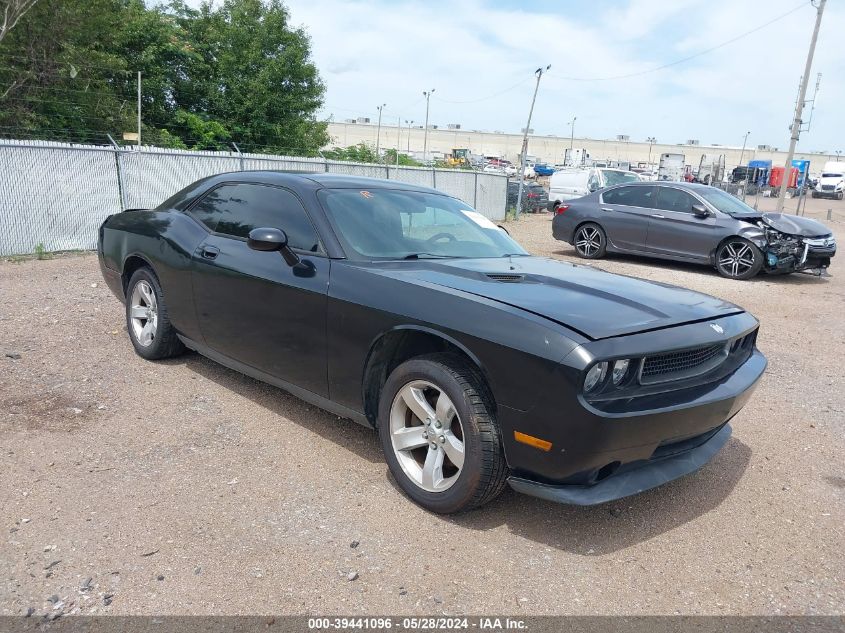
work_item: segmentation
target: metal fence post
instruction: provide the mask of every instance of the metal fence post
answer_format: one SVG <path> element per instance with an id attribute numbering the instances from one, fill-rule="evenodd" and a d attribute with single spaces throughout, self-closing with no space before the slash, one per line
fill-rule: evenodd
<path id="1" fill-rule="evenodd" d="M 127 209 L 125 185 L 123 180 L 123 176 L 120 157 L 121 153 L 121 149 L 113 138 L 107 134 L 108 137 L 114 149 L 115 161 L 117 176 L 121 208 L 121 212 Z"/>
<path id="2" fill-rule="evenodd" d="M 436 168 L 432 168 L 432 188 L 435 188 L 436 190 Z"/>
<path id="3" fill-rule="evenodd" d="M 239 157 L 239 165 L 240 171 L 244 171 L 245 169 L 245 165 L 243 156 L 239 148 L 235 142 L 230 143 L 237 153 Z"/>
<path id="4" fill-rule="evenodd" d="M 474 188 L 473 209 L 477 208 L 478 188 L 478 172 L 474 170 Z"/>

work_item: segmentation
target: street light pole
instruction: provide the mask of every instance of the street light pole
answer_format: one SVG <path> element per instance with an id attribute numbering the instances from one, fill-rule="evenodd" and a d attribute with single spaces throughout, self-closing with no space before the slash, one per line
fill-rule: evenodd
<path id="1" fill-rule="evenodd" d="M 424 132 L 424 141 L 423 162 L 427 162 L 427 139 L 428 133 L 429 111 L 430 98 L 435 89 L 431 89 L 430 91 L 423 91 L 423 95 L 425 96 L 426 100 L 426 112 Z"/>
<path id="2" fill-rule="evenodd" d="M 396 160 L 396 166 L 399 167 L 399 157 L 401 141 L 401 129 L 402 119 L 400 115 L 397 122 L 397 137 Z"/>
<path id="3" fill-rule="evenodd" d="M 526 162 L 528 143 L 528 136 L 535 103 L 541 78 L 544 72 L 550 69 L 550 65 L 546 65 L 545 69 L 539 68 L 535 71 L 536 79 L 535 89 L 533 95 L 523 139 L 521 158 L 521 164 L 519 176 L 519 183 L 516 207 L 515 212 L 515 219 L 518 219 L 520 213 L 522 196 L 524 184 L 524 175 Z"/>
<path id="4" fill-rule="evenodd" d="M 649 144 L 649 150 L 647 164 L 648 169 L 650 169 L 650 164 L 651 166 L 650 159 L 651 158 L 653 143 L 654 145 L 657 141 L 658 140 L 654 137 L 647 137 L 647 139 L 646 139 Z"/>
<path id="5" fill-rule="evenodd" d="M 795 110 L 794 118 L 792 122 L 790 144 L 785 163 L 783 177 L 778 196 L 776 211 L 783 212 L 785 194 L 789 180 L 796 145 L 800 135 L 804 103 L 817 40 L 826 0 L 819 0 L 815 25 L 810 44 Z"/>
<path id="6" fill-rule="evenodd" d="M 376 160 L 379 161 L 380 136 L 380 130 L 382 114 L 382 111 L 386 104 L 381 105 L 377 106 L 379 112 L 378 121 L 377 131 L 376 154 Z"/>
<path id="7" fill-rule="evenodd" d="M 138 71 L 137 76 L 137 144 L 139 151 L 141 146 L 141 120 L 142 122 L 141 106 L 142 102 L 141 71 Z"/>
<path id="8" fill-rule="evenodd" d="M 409 154 L 410 156 L 410 144 L 411 128 L 414 122 L 413 120 L 405 120 L 405 123 L 408 127 L 407 149 L 408 156 Z"/>

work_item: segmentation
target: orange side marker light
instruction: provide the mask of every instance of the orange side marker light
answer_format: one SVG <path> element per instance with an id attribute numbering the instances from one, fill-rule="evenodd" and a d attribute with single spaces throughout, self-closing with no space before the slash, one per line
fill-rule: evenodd
<path id="1" fill-rule="evenodd" d="M 526 434 L 522 433 L 518 431 L 514 431 L 514 437 L 517 442 L 523 443 L 547 452 L 551 450 L 552 446 L 551 442 Z"/>

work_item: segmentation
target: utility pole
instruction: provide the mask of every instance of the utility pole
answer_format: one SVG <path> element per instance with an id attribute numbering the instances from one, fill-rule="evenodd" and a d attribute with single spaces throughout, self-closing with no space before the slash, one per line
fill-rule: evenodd
<path id="1" fill-rule="evenodd" d="M 378 118 L 377 134 L 376 151 L 376 160 L 379 161 L 380 136 L 380 130 L 382 114 L 382 111 L 386 104 L 382 104 L 377 107 L 379 113 Z"/>
<path id="2" fill-rule="evenodd" d="M 423 91 L 423 95 L 425 96 L 426 100 L 426 112 L 424 134 L 424 141 L 423 162 L 427 162 L 427 140 L 428 132 L 429 110 L 429 106 L 431 94 L 436 90 L 432 89 L 429 91 Z"/>
<path id="3" fill-rule="evenodd" d="M 791 128 L 790 144 L 785 163 L 783 176 L 778 197 L 776 212 L 783 212 L 785 194 L 791 172 L 792 162 L 799 137 L 805 98 L 821 21 L 825 5 L 827 0 L 818 0 L 817 13 L 815 25 L 811 40 L 800 88 L 798 100 L 796 104 L 795 113 Z"/>
<path id="4" fill-rule="evenodd" d="M 141 96 L 142 92 L 141 85 L 141 71 L 138 71 L 137 76 L 137 146 L 140 151 L 141 144 L 141 122 L 142 118 L 141 111 Z"/>
<path id="5" fill-rule="evenodd" d="M 750 131 L 747 131 L 744 137 L 744 140 L 740 156 L 739 162 L 739 166 L 743 166 L 743 158 L 746 147 L 748 136 L 750 135 Z"/>
<path id="6" fill-rule="evenodd" d="M 577 118 L 576 116 L 573 116 L 573 118 L 569 125 L 570 125 L 571 129 L 570 142 L 570 151 L 572 154 L 574 143 L 574 128 L 575 122 Z"/>
<path id="7" fill-rule="evenodd" d="M 408 127 L 407 149 L 408 156 L 409 154 L 410 156 L 410 146 L 411 128 L 414 122 L 413 120 L 405 120 L 405 123 Z"/>
<path id="8" fill-rule="evenodd" d="M 539 86 L 540 80 L 544 72 L 550 70 L 550 65 L 546 65 L 545 69 L 539 68 L 535 71 L 536 79 L 535 89 L 533 95 L 523 139 L 521 158 L 521 165 L 519 175 L 519 183 L 516 208 L 515 213 L 515 217 L 517 220 L 520 214 L 525 172 L 528 143 L 528 136 L 534 107 Z"/>

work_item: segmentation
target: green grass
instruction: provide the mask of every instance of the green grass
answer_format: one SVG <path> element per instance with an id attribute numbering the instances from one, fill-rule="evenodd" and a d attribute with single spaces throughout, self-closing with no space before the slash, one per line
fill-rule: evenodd
<path id="1" fill-rule="evenodd" d="M 43 242 L 39 242 L 34 248 L 34 252 L 36 259 L 40 260 L 51 259 L 51 254 L 47 251 L 45 246 Z"/>

